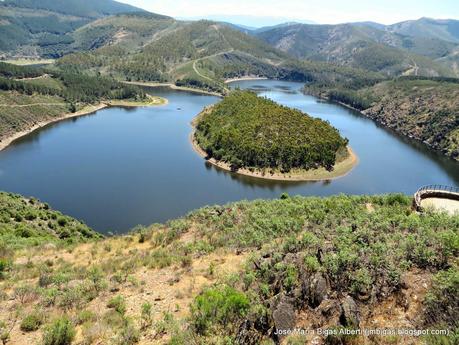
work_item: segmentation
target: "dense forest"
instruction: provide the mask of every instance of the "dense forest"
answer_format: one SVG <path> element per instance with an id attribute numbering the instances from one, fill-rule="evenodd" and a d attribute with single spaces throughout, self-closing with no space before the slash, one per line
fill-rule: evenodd
<path id="1" fill-rule="evenodd" d="M 17 66 L 0 62 L 0 89 L 7 91 L 17 91 L 17 92 L 30 95 L 34 93 L 45 95 L 59 96 L 70 102 L 76 102 L 93 103 L 105 99 L 141 99 L 145 98 L 145 94 L 143 90 L 135 86 L 123 84 L 111 78 L 98 76 L 90 76 L 78 71 L 68 72 L 57 69 L 50 70 L 46 70 L 39 68 L 23 66 Z M 43 76 L 43 83 L 38 83 L 33 81 L 28 78 L 37 78 Z"/>
<path id="2" fill-rule="evenodd" d="M 324 121 L 313 118 L 297 110 L 291 109 L 264 98 L 259 97 L 254 93 L 246 91 L 235 91 L 211 109 L 202 113 L 197 120 L 195 138 L 199 146 L 207 153 L 208 157 L 229 163 L 234 171 L 242 167 L 261 169 L 278 169 L 283 172 L 289 172 L 292 168 L 311 169 L 322 167 L 331 170 L 336 161 L 338 154 L 346 150 L 347 140 L 342 138 L 337 130 Z"/>
<path id="3" fill-rule="evenodd" d="M 397 344 L 432 345 L 456 344 L 458 340 L 459 272 L 457 265 L 459 217 L 440 213 L 416 213 L 411 208 L 411 198 L 397 194 L 375 196 L 291 197 L 284 193 L 278 200 L 243 201 L 220 206 L 206 207 L 192 212 L 184 218 L 146 227 L 138 226 L 129 234 L 101 239 L 84 225 L 51 209 L 40 201 L 2 193 L 0 216 L 0 335 L 3 343 L 78 344 L 103 344 L 126 345 L 159 343 L 172 345 L 199 344 L 277 344 L 302 345 L 316 339 L 327 345 Z M 346 335 L 344 331 L 357 328 L 378 329 L 448 329 L 450 334 L 413 336 L 391 335 Z M 297 327 L 306 330 L 324 329 L 329 331 L 321 335 L 275 334 L 277 329 L 292 329 Z"/>

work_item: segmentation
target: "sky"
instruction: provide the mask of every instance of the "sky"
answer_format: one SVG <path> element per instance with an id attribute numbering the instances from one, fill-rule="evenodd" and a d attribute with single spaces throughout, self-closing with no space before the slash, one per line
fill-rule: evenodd
<path id="1" fill-rule="evenodd" d="M 171 16 L 180 19 L 204 19 L 223 20 L 227 19 L 235 23 L 250 26 L 260 26 L 266 23 L 273 25 L 287 21 L 315 22 L 321 24 L 331 24 L 362 21 L 372 21 L 384 24 L 392 24 L 401 21 L 423 17 L 428 17 L 440 19 L 459 19 L 459 0 L 454 0 L 118 0 L 153 12 Z"/>

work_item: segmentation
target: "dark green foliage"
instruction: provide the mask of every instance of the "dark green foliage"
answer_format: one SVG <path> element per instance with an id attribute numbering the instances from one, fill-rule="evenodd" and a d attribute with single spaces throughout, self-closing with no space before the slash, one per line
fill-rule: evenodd
<path id="1" fill-rule="evenodd" d="M 336 81 L 329 80 L 324 82 L 314 81 L 305 86 L 305 92 L 348 105 L 359 110 L 365 110 L 365 115 L 404 135 L 416 139 L 433 148 L 441 151 L 445 154 L 455 159 L 459 159 L 459 79 L 442 77 L 399 77 L 392 80 L 381 81 L 375 79 L 373 83 L 360 83 L 356 77 L 351 81 L 340 80 Z"/>
<path id="2" fill-rule="evenodd" d="M 107 77 L 92 76 L 81 73 L 77 71 L 69 72 L 65 72 L 57 70 L 51 70 L 52 78 L 59 81 L 64 87 L 60 88 L 45 84 L 31 83 L 27 81 L 20 81 L 3 77 L 0 76 L 0 90 L 11 91 L 17 91 L 23 94 L 30 95 L 34 93 L 38 93 L 42 95 L 49 95 L 62 97 L 69 102 L 77 102 L 94 103 L 106 99 L 145 99 L 145 92 L 138 87 L 124 84 Z M 38 76 L 44 74 L 41 70 L 29 67 L 20 67 L 4 63 L 0 63 L 0 75 L 4 75 L 10 77 L 23 77 Z"/>
<path id="3" fill-rule="evenodd" d="M 0 62 L 0 76 L 8 78 L 31 78 L 40 76 L 43 74 L 43 70 L 40 68 L 28 66 L 19 66 L 2 62 Z"/>
<path id="4" fill-rule="evenodd" d="M 241 167 L 274 168 L 287 172 L 294 168 L 310 169 L 322 166 L 331 170 L 336 161 L 337 152 L 345 150 L 348 141 L 341 138 L 337 130 L 322 120 L 314 119 L 299 111 L 287 108 L 267 99 L 261 98 L 252 92 L 236 91 L 214 107 L 208 113 L 204 112 L 198 121 L 196 135 L 197 141 L 210 157 L 227 162 L 236 170 Z"/>
<path id="5" fill-rule="evenodd" d="M 7 6 L 28 8 L 30 9 L 51 11 L 74 16 L 95 18 L 107 15 L 128 12 L 144 12 L 141 9 L 125 4 L 110 0 L 100 0 L 96 1 L 86 0 L 42 0 L 38 1 L 30 0 L 7 0 L 2 3 Z"/>
<path id="6" fill-rule="evenodd" d="M 43 336 L 43 345 L 70 345 L 75 337 L 75 329 L 73 324 L 68 318 L 64 316 L 64 317 L 56 319 L 53 323 L 46 327 Z"/>
<path id="7" fill-rule="evenodd" d="M 237 321 L 246 315 L 250 307 L 249 300 L 246 295 L 229 286 L 223 285 L 208 289 L 196 297 L 191 307 L 192 321 L 197 333 L 205 334 L 209 328 L 213 325 L 229 326 L 230 324 L 237 325 Z"/>

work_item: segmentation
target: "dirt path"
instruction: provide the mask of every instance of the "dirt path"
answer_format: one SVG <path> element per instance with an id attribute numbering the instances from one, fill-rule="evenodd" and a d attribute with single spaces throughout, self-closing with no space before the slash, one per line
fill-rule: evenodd
<path id="1" fill-rule="evenodd" d="M 33 80 L 42 79 L 49 77 L 51 76 L 48 74 L 43 74 L 43 75 L 35 77 L 21 78 L 14 79 L 14 80 L 19 81 Z"/>
<path id="2" fill-rule="evenodd" d="M 57 105 L 64 106 L 67 104 L 63 103 L 29 103 L 31 104 L 17 105 L 12 105 L 0 104 L 0 107 L 4 107 L 19 108 L 33 106 L 50 106 Z"/>

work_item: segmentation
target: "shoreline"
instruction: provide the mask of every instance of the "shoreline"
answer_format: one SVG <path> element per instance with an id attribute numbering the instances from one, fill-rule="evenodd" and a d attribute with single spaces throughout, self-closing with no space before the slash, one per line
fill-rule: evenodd
<path id="1" fill-rule="evenodd" d="M 200 89 L 183 86 L 178 86 L 172 83 L 150 82 L 146 82 L 134 81 L 136 82 L 120 81 L 123 83 L 127 84 L 154 88 L 155 87 L 167 87 L 174 90 L 186 91 L 191 92 L 208 95 L 220 97 L 223 97 L 223 95 L 219 93 L 215 92 L 208 91 Z"/>
<path id="2" fill-rule="evenodd" d="M 318 181 L 324 181 L 337 179 L 345 176 L 351 172 L 359 163 L 359 159 L 350 146 L 347 146 L 348 156 L 342 161 L 335 163 L 333 171 L 328 171 L 323 167 L 311 170 L 303 170 L 305 169 L 293 170 L 288 173 L 274 172 L 272 175 L 267 168 L 265 172 L 259 170 L 251 171 L 245 168 L 239 169 L 235 172 L 231 170 L 230 165 L 224 162 L 212 158 L 206 160 L 207 154 L 198 144 L 195 139 L 195 125 L 201 113 L 191 120 L 191 124 L 193 129 L 189 137 L 190 143 L 194 151 L 208 162 L 215 166 L 228 172 L 260 179 L 297 182 Z"/>
<path id="3" fill-rule="evenodd" d="M 265 77 L 247 76 L 243 77 L 233 78 L 230 78 L 225 80 L 224 83 L 227 84 L 234 82 L 241 81 L 259 80 L 267 80 L 270 78 Z"/>
<path id="4" fill-rule="evenodd" d="M 7 136 L 0 141 L 0 151 L 2 151 L 11 145 L 15 141 L 20 138 L 32 133 L 33 132 L 49 125 L 55 123 L 68 119 L 88 115 L 95 113 L 100 110 L 107 108 L 114 107 L 131 107 L 154 106 L 164 105 L 168 104 L 168 100 L 164 98 L 158 97 L 156 98 L 163 100 L 162 103 L 157 103 L 159 104 L 140 102 L 116 101 L 102 102 L 98 104 L 85 106 L 85 107 L 74 113 L 66 113 L 58 117 L 43 121 L 39 122 L 31 127 L 22 131 L 14 133 L 14 134 Z"/>

